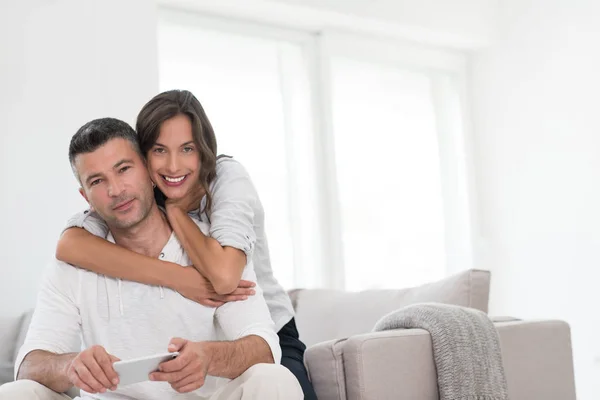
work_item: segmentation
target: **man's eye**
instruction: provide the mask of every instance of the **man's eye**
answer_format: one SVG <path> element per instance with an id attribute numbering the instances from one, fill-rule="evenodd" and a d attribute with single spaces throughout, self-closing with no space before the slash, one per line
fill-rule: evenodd
<path id="1" fill-rule="evenodd" d="M 119 172 L 121 173 L 126 171 L 132 167 L 128 166 L 124 166 L 126 167 L 121 168 Z"/>
<path id="2" fill-rule="evenodd" d="M 90 186 L 94 186 L 100 183 L 101 181 L 101 179 L 97 179 L 93 181 L 90 184 Z"/>

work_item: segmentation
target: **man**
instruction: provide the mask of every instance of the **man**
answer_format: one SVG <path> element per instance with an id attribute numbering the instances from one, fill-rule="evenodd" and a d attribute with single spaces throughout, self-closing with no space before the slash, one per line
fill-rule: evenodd
<path id="1" fill-rule="evenodd" d="M 216 309 L 197 304 L 168 289 L 110 278 L 55 261 L 51 265 L 42 287 L 26 340 L 18 355 L 15 368 L 17 381 L 0 387 L 0 399 L 67 399 L 62 393 L 74 386 L 81 389 L 82 398 L 111 399 L 170 399 L 181 398 L 240 399 L 303 398 L 297 379 L 285 368 L 278 364 L 281 353 L 272 321 L 260 289 L 246 301 L 230 302 Z M 110 231 L 107 239 L 131 250 L 186 266 L 191 264 L 163 214 L 154 201 L 152 185 L 133 128 L 117 119 L 104 118 L 87 123 L 73 136 L 68 156 L 81 186 L 80 191 L 95 211 L 106 221 Z M 167 350 L 181 353 L 176 359 L 161 364 L 161 371 L 150 375 L 151 381 L 120 387 L 112 363 L 120 359 L 129 359 L 163 352 Z M 250 262 L 245 269 L 243 279 L 256 281 L 253 268 Z M 198 224 L 205 233 L 208 227 Z"/>

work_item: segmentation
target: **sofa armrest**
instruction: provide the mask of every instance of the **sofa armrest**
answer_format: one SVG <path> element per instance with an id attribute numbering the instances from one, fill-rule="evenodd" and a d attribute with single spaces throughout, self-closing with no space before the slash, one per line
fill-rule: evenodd
<path id="1" fill-rule="evenodd" d="M 409 329 L 407 330 L 393 330 L 354 336 L 346 341 L 343 350 L 343 357 L 346 385 L 347 398 L 352 400 L 359 399 L 363 400 L 370 399 L 429 400 L 438 400 L 437 376 L 433 358 L 431 338 L 427 331 L 419 329 Z"/>
<path id="2" fill-rule="evenodd" d="M 354 336 L 347 339 L 339 339 L 320 343 L 306 349 L 305 360 L 309 375 L 318 398 L 323 400 L 370 399 L 438 399 L 435 367 L 433 363 L 431 340 L 428 332 L 417 329 L 380 332 Z M 418 380 L 429 380 L 428 388 L 418 382 Z"/>
<path id="3" fill-rule="evenodd" d="M 346 339 L 336 339 L 316 344 L 306 349 L 304 358 L 309 377 L 319 400 L 346 400 L 346 390 L 342 354 L 343 345 Z"/>
<path id="4" fill-rule="evenodd" d="M 570 326 L 564 321 L 545 320 L 547 321 L 532 321 L 500 322 L 495 324 L 499 333 L 506 376 L 508 384 L 510 400 L 540 399 L 555 400 L 576 400 Z"/>
<path id="5" fill-rule="evenodd" d="M 306 362 L 319 398 L 325 400 L 366 400 L 373 399 L 438 400 L 437 376 L 433 358 L 431 338 L 428 332 L 418 329 L 396 330 L 358 335 L 346 339 L 322 343 L 307 349 Z M 513 321 L 496 323 L 500 339 L 510 400 L 575 400 L 575 393 L 570 331 L 566 323 L 558 321 Z M 344 374 L 338 373 L 341 368 Z"/>

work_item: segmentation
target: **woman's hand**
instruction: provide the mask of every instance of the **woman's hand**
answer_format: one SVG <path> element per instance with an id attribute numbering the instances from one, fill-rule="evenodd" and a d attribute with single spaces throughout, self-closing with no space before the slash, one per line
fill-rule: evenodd
<path id="1" fill-rule="evenodd" d="M 159 367 L 159 372 L 150 373 L 150 380 L 155 381 L 164 381 L 169 383 L 174 390 L 180 393 L 187 393 L 198 389 L 203 386 L 206 378 L 212 355 L 209 347 L 204 344 L 207 342 L 194 342 L 179 338 L 172 338 L 167 349 L 171 352 L 179 352 L 179 355 L 174 359 L 161 363 Z"/>
<path id="2" fill-rule="evenodd" d="M 255 294 L 255 283 L 243 280 L 240 281 L 237 288 L 231 294 L 221 295 L 217 294 L 210 282 L 205 278 L 192 266 L 183 268 L 173 288 L 183 296 L 193 301 L 209 307 L 218 307 L 230 301 L 242 301 Z"/>
<path id="3" fill-rule="evenodd" d="M 168 215 L 170 209 L 177 208 L 187 214 L 189 212 L 200 208 L 202 199 L 204 197 L 205 193 L 204 189 L 199 184 L 191 186 L 193 187 L 188 191 L 184 197 L 177 199 L 173 199 L 167 198 L 165 202 L 165 207 Z"/>

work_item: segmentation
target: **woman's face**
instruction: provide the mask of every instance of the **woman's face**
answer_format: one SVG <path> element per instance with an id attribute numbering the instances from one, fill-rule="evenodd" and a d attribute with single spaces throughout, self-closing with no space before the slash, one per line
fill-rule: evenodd
<path id="1" fill-rule="evenodd" d="M 180 114 L 162 123 L 157 141 L 149 151 L 147 155 L 148 167 L 151 177 L 154 182 L 168 199 L 179 199 L 184 197 L 195 185 L 199 185 L 200 160 L 198 149 L 193 139 L 191 120 L 186 115 Z"/>

